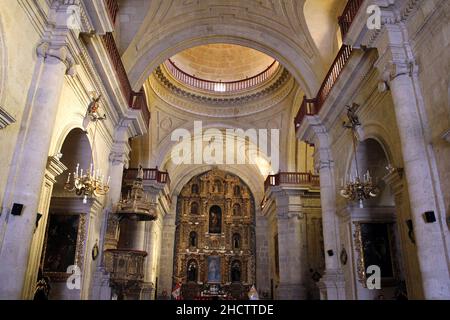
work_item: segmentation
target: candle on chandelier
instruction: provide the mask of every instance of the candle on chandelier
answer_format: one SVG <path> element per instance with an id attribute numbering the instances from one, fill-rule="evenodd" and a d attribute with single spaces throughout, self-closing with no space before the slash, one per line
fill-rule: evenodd
<path id="1" fill-rule="evenodd" d="M 71 173 L 68 174 L 67 183 L 66 181 L 67 185 L 70 181 Z"/>
<path id="2" fill-rule="evenodd" d="M 93 163 L 90 164 L 90 169 L 89 173 L 92 177 L 94 174 Z"/>
<path id="3" fill-rule="evenodd" d="M 106 185 L 109 186 L 110 182 L 110 178 L 112 177 L 108 176 L 107 183 Z"/>
<path id="4" fill-rule="evenodd" d="M 79 163 L 77 163 L 76 170 L 76 174 L 75 178 L 78 178 L 79 174 L 78 176 L 79 172 Z"/>

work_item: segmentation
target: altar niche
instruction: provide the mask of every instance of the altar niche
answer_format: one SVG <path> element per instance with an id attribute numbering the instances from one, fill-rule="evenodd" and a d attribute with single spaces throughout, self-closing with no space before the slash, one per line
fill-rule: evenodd
<path id="1" fill-rule="evenodd" d="M 175 242 L 173 284 L 182 283 L 182 294 L 185 299 L 194 299 L 202 294 L 211 296 L 230 295 L 237 299 L 247 298 L 248 291 L 255 282 L 255 205 L 253 196 L 248 186 L 238 176 L 217 169 L 213 169 L 191 179 L 181 190 L 177 198 L 176 238 Z"/>

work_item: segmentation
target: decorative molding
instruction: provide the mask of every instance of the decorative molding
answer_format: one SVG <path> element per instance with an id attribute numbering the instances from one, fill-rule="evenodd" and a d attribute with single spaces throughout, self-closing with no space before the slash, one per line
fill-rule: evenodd
<path id="1" fill-rule="evenodd" d="M 2 129 L 15 122 L 16 120 L 5 110 L 1 107 L 0 108 L 0 129 Z"/>
<path id="2" fill-rule="evenodd" d="M 66 74 L 71 76 L 75 76 L 75 61 L 69 50 L 66 45 L 53 44 L 53 43 L 47 41 L 43 41 L 37 46 L 36 51 L 37 57 L 45 59 L 50 58 L 54 58 L 62 62 L 66 67 Z"/>
<path id="3" fill-rule="evenodd" d="M 172 106 L 183 111 L 191 112 L 198 115 L 211 117 L 211 116 L 224 118 L 229 117 L 244 116 L 264 111 L 278 104 L 285 99 L 292 90 L 295 84 L 293 77 L 285 70 L 271 82 L 247 95 L 237 96 L 226 96 L 202 95 L 198 92 L 191 91 L 186 87 L 177 86 L 175 80 L 171 81 L 159 68 L 149 80 L 150 86 L 156 95 Z"/>

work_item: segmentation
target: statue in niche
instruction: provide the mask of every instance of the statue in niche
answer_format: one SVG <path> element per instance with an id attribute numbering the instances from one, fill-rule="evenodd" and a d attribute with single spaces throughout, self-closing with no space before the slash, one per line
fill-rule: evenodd
<path id="1" fill-rule="evenodd" d="M 236 197 L 240 197 L 241 195 L 241 190 L 239 186 L 235 186 L 234 189 L 234 196 Z"/>
<path id="2" fill-rule="evenodd" d="M 222 185 L 220 181 L 221 180 L 215 180 L 213 186 L 213 191 L 214 193 L 218 193 L 222 192 Z"/>
<path id="3" fill-rule="evenodd" d="M 238 216 L 241 215 L 241 206 L 238 204 L 234 204 L 233 207 L 233 214 L 234 216 Z"/>
<path id="4" fill-rule="evenodd" d="M 208 257 L 208 282 L 219 282 L 221 281 L 220 270 L 220 257 L 216 256 L 212 256 Z"/>
<path id="5" fill-rule="evenodd" d="M 209 217 L 209 233 L 221 233 L 221 225 L 222 215 L 221 208 L 218 206 L 213 206 L 210 208 Z"/>
<path id="6" fill-rule="evenodd" d="M 240 262 L 236 260 L 236 261 L 233 262 L 231 268 L 231 281 L 234 282 L 240 282 L 241 280 L 241 267 Z"/>
<path id="7" fill-rule="evenodd" d="M 199 212 L 199 207 L 197 202 L 192 202 L 191 204 L 191 208 L 190 213 L 194 215 L 197 215 Z"/>
<path id="8" fill-rule="evenodd" d="M 198 194 L 199 192 L 199 188 L 197 184 L 193 184 L 191 188 L 191 193 L 194 194 Z"/>
<path id="9" fill-rule="evenodd" d="M 240 247 L 240 235 L 236 233 L 236 234 L 233 235 L 233 240 L 232 238 L 233 244 L 233 248 L 235 249 L 239 249 Z"/>
<path id="10" fill-rule="evenodd" d="M 189 243 L 191 247 L 197 247 L 197 233 L 194 231 L 192 231 L 189 236 Z"/>
<path id="11" fill-rule="evenodd" d="M 188 265 L 187 273 L 187 277 L 189 282 L 197 282 L 197 273 L 198 275 L 197 268 L 197 264 L 195 260 L 191 260 Z"/>

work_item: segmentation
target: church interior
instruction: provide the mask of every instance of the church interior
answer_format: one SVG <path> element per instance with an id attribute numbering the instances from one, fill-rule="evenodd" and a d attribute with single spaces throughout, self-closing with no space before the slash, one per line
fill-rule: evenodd
<path id="1" fill-rule="evenodd" d="M 450 63 L 450 0 L 0 0 L 0 300 L 450 300 Z"/>

